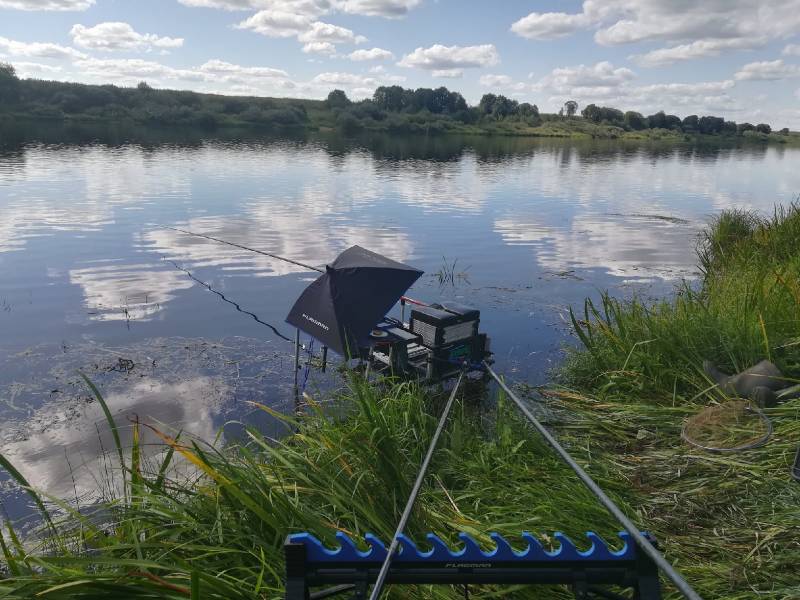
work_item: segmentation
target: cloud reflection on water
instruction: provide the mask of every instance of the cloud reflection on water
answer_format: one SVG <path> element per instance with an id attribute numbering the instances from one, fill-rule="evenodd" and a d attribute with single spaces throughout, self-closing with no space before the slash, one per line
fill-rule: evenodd
<path id="1" fill-rule="evenodd" d="M 47 404 L 35 412 L 16 436 L 24 438 L 8 441 L 0 446 L 0 452 L 26 477 L 33 487 L 59 498 L 80 498 L 85 501 L 109 490 L 102 487 L 108 484 L 105 474 L 110 471 L 119 473 L 114 440 L 98 401 L 74 403 L 68 407 L 61 403 Z M 138 417 L 141 422 L 157 424 L 173 435 L 180 429 L 204 440 L 213 440 L 217 430 L 214 418 L 231 392 L 226 384 L 213 377 L 199 376 L 183 381 L 171 383 L 152 378 L 144 378 L 131 384 L 124 391 L 110 392 L 104 397 L 118 426 L 123 448 L 130 449 L 132 442 L 131 419 Z M 147 427 L 141 427 L 141 442 L 145 459 L 163 451 L 163 443 Z"/>

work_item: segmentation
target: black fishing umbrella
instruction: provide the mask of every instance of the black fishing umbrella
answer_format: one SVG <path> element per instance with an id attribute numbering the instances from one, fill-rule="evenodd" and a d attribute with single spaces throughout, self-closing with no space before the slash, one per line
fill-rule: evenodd
<path id="1" fill-rule="evenodd" d="M 337 353 L 347 356 L 355 356 L 358 348 L 368 346 L 369 334 L 413 283 L 422 275 L 422 271 L 354 245 L 340 254 L 332 264 L 326 266 L 326 272 L 308 286 L 295 303 L 285 321 L 307 333 Z"/>

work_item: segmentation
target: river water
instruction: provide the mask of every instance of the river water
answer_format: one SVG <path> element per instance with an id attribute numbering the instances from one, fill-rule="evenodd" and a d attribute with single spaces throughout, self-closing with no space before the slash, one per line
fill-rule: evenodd
<path id="1" fill-rule="evenodd" d="M 250 401 L 292 410 L 292 345 L 221 297 L 229 299 L 290 338 L 294 332 L 283 322 L 290 306 L 314 275 L 289 264 L 165 229 L 161 225 L 181 227 L 320 266 L 331 260 L 354 243 L 427 271 L 409 294 L 428 301 L 452 297 L 481 309 L 482 329 L 490 334 L 499 371 L 534 384 L 544 382 L 570 339 L 564 311 L 605 289 L 618 296 L 664 297 L 681 279 L 696 277 L 694 246 L 700 228 L 721 209 L 740 208 L 770 212 L 776 203 L 790 203 L 800 191 L 800 149 L 771 146 L 662 145 L 503 138 L 342 138 L 324 135 L 278 139 L 235 133 L 215 137 L 130 130 L 51 129 L 0 134 L 0 450 L 37 487 L 80 502 L 102 490 L 112 442 L 100 411 L 76 373 L 79 368 L 99 384 L 124 432 L 135 417 L 170 431 L 184 430 L 210 441 L 224 423 L 233 420 L 280 432 Z M 322 395 L 337 376 L 311 370 L 300 375 L 307 392 Z M 4 509 L 13 517 L 24 515 L 28 507 L 6 481 Z M 445 262 L 455 277 L 443 283 L 437 275 Z"/>

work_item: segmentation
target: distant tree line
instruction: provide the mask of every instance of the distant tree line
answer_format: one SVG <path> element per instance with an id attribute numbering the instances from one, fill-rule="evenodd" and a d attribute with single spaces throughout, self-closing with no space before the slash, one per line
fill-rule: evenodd
<path id="1" fill-rule="evenodd" d="M 272 128 L 315 127 L 333 126 L 349 133 L 365 128 L 399 132 L 442 132 L 464 125 L 476 125 L 485 130 L 515 128 L 515 122 L 532 128 L 546 121 L 578 118 L 578 103 L 569 99 L 557 115 L 540 114 L 537 105 L 490 93 L 484 94 L 477 106 L 470 107 L 462 95 L 445 87 L 408 89 L 397 85 L 378 87 L 370 98 L 354 102 L 341 90 L 332 90 L 325 101 L 254 97 L 236 97 L 176 90 L 156 89 L 144 82 L 133 88 L 110 85 L 90 85 L 31 79 L 19 79 L 12 65 L 0 62 L 0 112 L 42 118 L 62 119 L 68 117 L 103 120 L 125 120 L 154 125 L 182 125 L 211 128 L 221 125 L 258 125 Z M 579 113 L 585 121 L 629 130 L 664 129 L 692 134 L 753 135 L 771 133 L 771 127 L 766 124 L 735 123 L 719 117 L 691 115 L 683 119 L 660 111 L 652 115 L 589 104 Z"/>
<path id="2" fill-rule="evenodd" d="M 446 130 L 451 123 L 474 124 L 512 119 L 523 121 L 530 125 L 539 125 L 539 108 L 529 103 L 521 103 L 501 95 L 485 94 L 477 107 L 470 107 L 462 95 L 445 87 L 408 89 L 398 85 L 377 87 L 371 98 L 355 102 L 351 101 L 342 90 L 332 90 L 325 101 L 327 107 L 337 113 L 336 122 L 339 127 L 350 132 L 377 124 L 390 131 L 433 132 Z"/>
<path id="3" fill-rule="evenodd" d="M 664 129 L 683 132 L 689 134 L 728 135 L 742 135 L 749 131 L 768 134 L 772 131 L 770 125 L 763 123 L 755 125 L 748 123 L 737 123 L 733 121 L 726 121 L 723 117 L 690 115 L 682 119 L 675 115 L 666 114 L 663 110 L 649 116 L 633 111 L 623 112 L 615 108 L 599 106 L 590 103 L 580 113 L 585 119 L 598 124 L 603 124 L 615 126 L 634 131 L 649 129 Z M 789 134 L 788 128 L 780 131 Z"/>
<path id="4" fill-rule="evenodd" d="M 304 101 L 251 97 L 234 97 L 175 90 L 158 90 L 143 82 L 133 88 L 120 87 L 113 85 L 90 85 L 31 79 L 19 80 L 12 65 L 0 62 L 0 111 L 23 113 L 39 118 L 63 118 L 67 116 L 115 120 L 126 119 L 145 124 L 158 125 L 187 125 L 211 129 L 223 123 L 244 123 L 272 127 L 291 127 L 304 126 L 309 121 Z"/>

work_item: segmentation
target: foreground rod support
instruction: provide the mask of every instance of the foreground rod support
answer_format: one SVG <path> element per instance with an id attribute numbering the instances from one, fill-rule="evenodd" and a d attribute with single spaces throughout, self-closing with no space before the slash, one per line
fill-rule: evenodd
<path id="1" fill-rule="evenodd" d="M 547 442 L 577 475 L 582 482 L 598 499 L 603 506 L 620 522 L 636 543 L 664 573 L 682 594 L 686 598 L 690 600 L 703 600 L 700 596 L 638 529 L 561 445 L 553 436 L 538 420 L 529 409 L 494 371 L 485 360 L 484 365 L 487 371 L 516 404 L 522 412 Z"/>
<path id="2" fill-rule="evenodd" d="M 419 471 L 413 487 L 398 525 L 370 596 L 370 600 L 377 600 L 380 596 L 394 556 L 400 543 L 400 539 L 402 535 L 425 477 L 431 459 L 439 438 L 446 422 L 457 392 L 464 376 L 464 371 L 462 370 L 452 390 L 441 416 L 425 457 Z"/>

